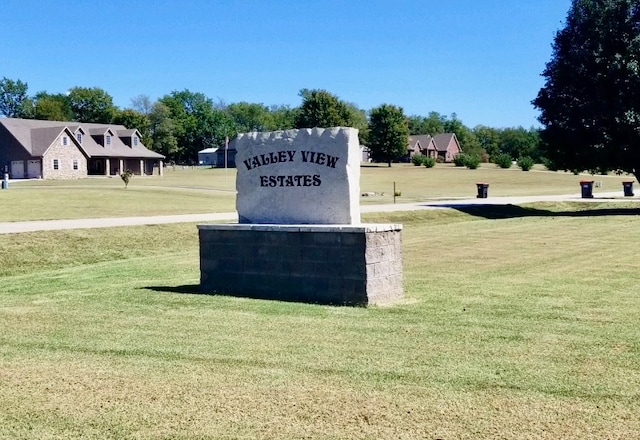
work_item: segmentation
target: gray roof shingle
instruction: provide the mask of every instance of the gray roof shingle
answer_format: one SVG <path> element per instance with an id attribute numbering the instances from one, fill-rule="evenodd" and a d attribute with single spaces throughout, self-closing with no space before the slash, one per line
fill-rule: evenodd
<path id="1" fill-rule="evenodd" d="M 80 148 L 90 157 L 129 158 L 146 158 L 163 159 L 165 156 L 147 149 L 140 141 L 130 147 L 123 142 L 120 137 L 132 136 L 137 130 L 128 129 L 122 125 L 112 124 L 103 124 L 37 120 L 10 118 L 0 118 L 0 122 L 20 143 L 32 156 L 37 157 L 42 156 L 56 138 L 66 127 L 72 135 L 81 128 L 83 132 L 91 134 L 90 136 L 83 136 Z M 95 140 L 95 136 L 101 136 L 109 132 L 113 135 L 111 139 L 111 144 L 103 146 Z"/>

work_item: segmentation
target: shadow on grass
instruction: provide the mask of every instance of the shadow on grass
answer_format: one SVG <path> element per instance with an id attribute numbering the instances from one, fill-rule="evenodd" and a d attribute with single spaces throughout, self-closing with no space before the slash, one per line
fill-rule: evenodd
<path id="1" fill-rule="evenodd" d="M 591 217 L 614 216 L 625 216 L 640 215 L 640 208 L 620 208 L 592 209 L 565 211 L 555 211 L 509 204 L 505 205 L 484 204 L 482 205 L 462 205 L 450 204 L 448 205 L 440 205 L 438 206 L 454 209 L 460 212 L 471 215 L 488 219 L 503 219 L 523 217 Z"/>
<path id="2" fill-rule="evenodd" d="M 180 294 L 187 294 L 230 297 L 276 301 L 290 303 L 297 303 L 321 305 L 339 306 L 353 306 L 357 307 L 366 305 L 361 303 L 339 302 L 320 297 L 315 297 L 301 294 L 297 295 L 292 294 L 288 295 L 262 293 L 242 293 L 202 291 L 199 284 L 193 285 L 167 286 L 149 286 L 138 288 L 141 290 L 148 290 L 156 292 Z"/>
<path id="3" fill-rule="evenodd" d="M 172 293 L 187 294 L 208 294 L 210 293 L 205 293 L 200 290 L 200 284 L 196 284 L 194 285 L 166 286 L 148 286 L 140 288 L 142 290 L 150 290 L 156 292 Z"/>

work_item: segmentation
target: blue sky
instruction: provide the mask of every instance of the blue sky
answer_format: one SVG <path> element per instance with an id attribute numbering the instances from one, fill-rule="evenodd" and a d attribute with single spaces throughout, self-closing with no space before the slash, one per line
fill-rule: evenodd
<path id="1" fill-rule="evenodd" d="M 367 110 L 384 103 L 401 106 L 407 115 L 428 115 L 432 110 L 448 116 L 454 112 L 469 128 L 479 124 L 495 127 L 537 126 L 537 113 L 530 104 L 544 82 L 540 75 L 551 55 L 551 44 L 555 33 L 563 24 L 571 0 L 394 0 L 285 0 L 154 0 L 58 0 L 3 0 L 0 10 L 0 76 L 28 82 L 30 95 L 43 90 L 52 93 L 63 93 L 75 86 L 104 88 L 113 98 L 120 108 L 131 106 L 131 98 L 144 93 L 154 100 L 174 90 L 188 89 L 227 103 L 244 101 L 267 104 L 298 106 L 302 100 L 298 95 L 300 88 L 324 89 Z"/>

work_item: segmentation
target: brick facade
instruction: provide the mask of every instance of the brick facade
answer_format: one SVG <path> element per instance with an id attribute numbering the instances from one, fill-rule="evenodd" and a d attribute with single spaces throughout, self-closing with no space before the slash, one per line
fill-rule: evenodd
<path id="1" fill-rule="evenodd" d="M 208 293 L 220 293 L 258 298 L 330 304 L 363 305 L 390 303 L 401 298 L 403 294 L 401 240 L 401 225 L 320 226 L 252 225 L 199 225 L 201 278 L 201 291 Z"/>
<path id="2" fill-rule="evenodd" d="M 32 178 L 55 179 L 74 179 L 86 177 L 90 175 L 116 175 L 128 168 L 136 175 L 152 174 L 157 165 L 161 171 L 164 156 L 148 149 L 140 142 L 140 132 L 135 129 L 128 129 L 122 125 L 64 121 L 56 121 L 10 118 L 0 118 L 0 169 L 7 169 L 13 179 Z"/>
<path id="3" fill-rule="evenodd" d="M 51 145 L 42 158 L 42 178 L 47 179 L 72 179 L 87 177 L 87 157 L 75 146 L 67 132 L 62 132 Z M 58 163 L 58 169 L 53 168 L 55 159 Z M 77 169 L 74 169 L 74 161 L 76 161 Z M 64 138 L 66 138 L 66 145 L 64 145 Z"/>

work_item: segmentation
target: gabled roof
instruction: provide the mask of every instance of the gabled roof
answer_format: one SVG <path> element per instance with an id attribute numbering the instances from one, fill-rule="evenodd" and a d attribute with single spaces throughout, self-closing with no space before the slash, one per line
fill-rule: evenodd
<path id="1" fill-rule="evenodd" d="M 92 136 L 84 136 L 82 144 L 78 144 L 72 134 L 80 130 L 85 133 L 97 136 L 109 133 L 113 134 L 122 131 L 130 131 L 122 125 L 85 123 L 57 121 L 48 121 L 12 118 L 0 118 L 0 122 L 32 156 L 40 157 L 63 130 L 68 130 L 73 142 L 89 157 L 156 158 L 163 159 L 163 155 L 147 149 L 141 142 L 131 147 L 123 143 L 119 136 L 113 136 L 111 144 L 104 147 L 96 142 Z M 51 142 L 44 146 L 49 138 Z"/>
<path id="2" fill-rule="evenodd" d="M 140 138 L 140 135 L 137 129 L 126 129 L 124 130 L 117 130 L 117 135 L 120 137 L 131 137 L 137 134 Z"/>
<path id="3" fill-rule="evenodd" d="M 446 151 L 451 142 L 455 141 L 459 148 L 459 144 L 455 133 L 442 133 L 434 136 L 434 142 L 436 147 L 438 151 L 442 151 L 442 152 Z"/>
<path id="4" fill-rule="evenodd" d="M 100 126 L 102 127 L 98 127 L 90 128 L 89 131 L 90 135 L 94 135 L 99 136 L 105 135 L 109 132 L 111 135 L 115 135 L 109 126 Z"/>
<path id="5" fill-rule="evenodd" d="M 415 151 L 422 150 L 428 150 L 430 145 L 433 141 L 432 136 L 428 135 L 413 135 L 409 137 L 409 150 Z M 434 147 L 435 149 L 435 144 Z"/>
<path id="6" fill-rule="evenodd" d="M 31 155 L 38 157 L 43 155 L 57 138 L 63 133 L 67 134 L 71 142 L 76 142 L 71 131 L 68 127 L 46 127 L 42 128 L 31 129 L 31 140 L 30 144 L 31 148 Z"/>

